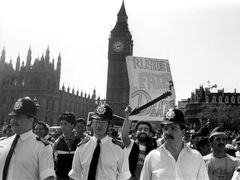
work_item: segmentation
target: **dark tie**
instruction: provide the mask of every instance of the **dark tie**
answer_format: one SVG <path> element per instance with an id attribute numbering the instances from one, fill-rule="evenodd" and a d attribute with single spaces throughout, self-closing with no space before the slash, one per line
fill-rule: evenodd
<path id="1" fill-rule="evenodd" d="M 2 180 L 6 180 L 8 172 L 8 169 L 10 162 L 12 156 L 17 143 L 19 138 L 21 137 L 18 135 L 16 135 L 15 139 L 14 139 L 8 154 L 4 165 L 3 171 Z"/>
<path id="2" fill-rule="evenodd" d="M 96 176 L 97 165 L 98 163 L 100 152 L 100 140 L 97 140 L 97 145 L 94 151 L 93 156 L 91 161 L 89 170 L 88 175 L 88 180 L 95 180 Z"/>

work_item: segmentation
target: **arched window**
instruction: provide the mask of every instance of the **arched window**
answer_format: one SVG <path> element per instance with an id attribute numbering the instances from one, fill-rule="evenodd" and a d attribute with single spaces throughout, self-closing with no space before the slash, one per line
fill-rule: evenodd
<path id="1" fill-rule="evenodd" d="M 218 98 L 218 102 L 221 103 L 222 103 L 223 98 L 221 97 L 223 96 L 219 96 Z"/>
<path id="2" fill-rule="evenodd" d="M 212 98 L 212 102 L 215 103 L 216 103 L 216 96 L 213 96 Z"/>
<path id="3" fill-rule="evenodd" d="M 233 95 L 231 98 L 231 103 L 235 103 L 235 97 Z"/>
<path id="4" fill-rule="evenodd" d="M 229 97 L 227 95 L 225 98 L 225 103 L 229 103 Z"/>
<path id="5" fill-rule="evenodd" d="M 240 105 L 240 96 L 238 96 L 237 101 Z"/>

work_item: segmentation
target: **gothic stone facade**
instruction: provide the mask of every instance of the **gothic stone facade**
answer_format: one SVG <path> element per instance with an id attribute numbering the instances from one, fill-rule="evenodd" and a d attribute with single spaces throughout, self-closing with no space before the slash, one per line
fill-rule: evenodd
<path id="1" fill-rule="evenodd" d="M 31 49 L 29 49 L 27 54 L 26 65 L 24 65 L 24 62 L 20 63 L 20 57 L 18 56 L 15 68 L 13 68 L 12 62 L 10 59 L 10 63 L 6 62 L 5 57 L 5 49 L 2 50 L 0 61 L 0 126 L 3 125 L 3 122 L 9 122 L 8 114 L 11 110 L 16 100 L 21 97 L 28 96 L 33 99 L 37 98 L 36 99 L 39 105 L 38 116 L 39 120 L 45 121 L 50 125 L 58 125 L 58 118 L 60 114 L 66 111 L 73 112 L 75 113 L 76 117 L 80 117 L 87 118 L 88 112 L 93 111 L 96 106 L 95 104 L 96 100 L 96 93 L 94 89 L 92 95 L 80 93 L 72 88 L 71 93 L 69 86 L 66 90 L 64 85 L 61 90 L 59 89 L 61 66 L 61 57 L 59 54 L 57 61 L 57 66 L 55 67 L 54 59 L 50 63 L 50 54 L 49 47 L 46 51 L 45 56 L 42 56 L 41 59 L 35 59 L 32 65 Z"/>

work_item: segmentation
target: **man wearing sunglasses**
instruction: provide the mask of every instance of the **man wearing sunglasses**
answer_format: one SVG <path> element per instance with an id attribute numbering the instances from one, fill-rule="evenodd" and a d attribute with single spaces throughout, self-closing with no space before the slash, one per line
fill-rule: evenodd
<path id="1" fill-rule="evenodd" d="M 227 137 L 225 133 L 220 127 L 215 127 L 217 128 L 214 128 L 209 137 L 209 141 L 212 148 L 212 153 L 208 154 L 209 155 L 204 156 L 205 164 L 206 162 L 209 178 L 210 180 L 221 179 L 226 180 L 230 180 L 232 177 L 234 172 L 238 167 L 240 164 L 240 160 L 225 153 L 225 149 L 226 141 Z"/>
<path id="2" fill-rule="evenodd" d="M 185 134 L 186 130 L 186 126 L 183 112 L 178 109 L 174 108 L 175 109 L 169 109 L 165 116 L 165 120 L 162 122 L 163 126 L 163 135 L 165 140 L 164 144 L 157 149 L 153 150 L 146 156 L 143 168 L 141 173 L 140 180 L 156 180 L 160 179 L 167 180 L 208 180 L 208 177 L 205 164 L 203 159 L 201 155 L 198 151 L 191 148 L 187 146 L 184 142 L 183 138 Z"/>

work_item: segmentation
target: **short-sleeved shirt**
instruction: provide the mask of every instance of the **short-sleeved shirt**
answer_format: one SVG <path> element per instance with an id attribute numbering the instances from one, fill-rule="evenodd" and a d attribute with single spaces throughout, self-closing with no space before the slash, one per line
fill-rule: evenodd
<path id="1" fill-rule="evenodd" d="M 38 180 L 38 179 L 42 180 L 46 178 L 51 176 L 55 176 L 54 167 L 52 147 L 38 140 L 36 135 L 31 132 L 33 131 L 28 131 L 28 132 L 21 134 L 16 146 L 10 162 L 7 179 L 12 180 Z M 14 135 L 0 142 L 0 177 L 1 179 L 5 162 L 7 156 L 13 141 L 16 135 Z"/>
<path id="2" fill-rule="evenodd" d="M 124 154 L 124 150 L 118 145 L 114 143 L 113 142 L 111 137 L 107 136 L 102 139 L 101 140 L 100 147 L 101 149 L 97 168 L 96 177 L 97 180 L 116 180 L 129 179 L 131 175 L 128 168 L 127 160 Z M 83 144 L 79 145 L 79 146 L 75 152 L 71 171 L 70 170 L 69 175 L 72 179 L 79 180 L 87 180 L 88 174 L 89 169 L 93 153 L 97 145 L 97 140 L 95 136 L 94 137 L 90 137 L 89 141 Z"/>
<path id="3" fill-rule="evenodd" d="M 185 144 L 179 155 L 177 161 L 174 158 L 168 150 L 166 149 L 165 144 L 163 144 L 157 149 L 153 150 L 146 156 L 143 168 L 142 169 L 140 180 L 156 180 L 160 179 L 167 180 L 209 180 L 205 164 L 203 158 L 200 153 L 196 150 L 190 148 L 186 145 Z"/>
<path id="4" fill-rule="evenodd" d="M 240 166 L 240 161 L 239 159 L 226 154 L 226 157 L 222 158 L 216 158 L 211 154 L 204 156 L 204 159 L 207 167 L 209 178 L 211 180 L 225 179 L 229 179 L 230 180 L 233 175 L 234 171 Z"/>

